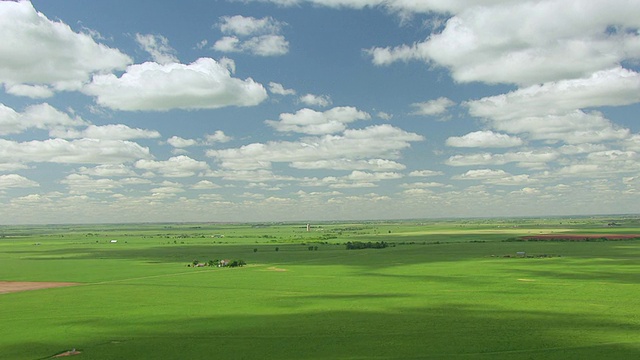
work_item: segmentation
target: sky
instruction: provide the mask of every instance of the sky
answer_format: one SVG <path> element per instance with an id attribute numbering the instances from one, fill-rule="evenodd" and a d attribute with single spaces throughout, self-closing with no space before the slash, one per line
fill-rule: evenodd
<path id="1" fill-rule="evenodd" d="M 240 0 L 130 1 L 0 1 L 0 224 L 163 222 L 239 222 L 543 216 L 640 213 L 640 0 Z"/>

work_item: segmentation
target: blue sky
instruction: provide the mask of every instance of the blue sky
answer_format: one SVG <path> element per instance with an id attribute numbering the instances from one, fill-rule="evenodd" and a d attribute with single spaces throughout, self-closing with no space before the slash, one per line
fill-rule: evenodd
<path id="1" fill-rule="evenodd" d="M 455 0 L 370 0 L 122 1 L 94 2 L 72 1 L 0 1 L 0 202 L 1 224 L 166 221 L 293 221 L 498 216 L 529 216 L 639 213 L 640 194 L 640 1 L 544 0 Z"/>

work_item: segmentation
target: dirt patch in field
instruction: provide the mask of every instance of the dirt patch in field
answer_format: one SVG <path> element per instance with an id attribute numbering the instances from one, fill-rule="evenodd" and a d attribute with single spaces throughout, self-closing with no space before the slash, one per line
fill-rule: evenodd
<path id="1" fill-rule="evenodd" d="M 25 291 L 58 287 L 62 287 L 80 285 L 79 283 L 63 282 L 30 282 L 8 281 L 0 281 L 0 294 L 18 292 Z"/>
<path id="2" fill-rule="evenodd" d="M 274 267 L 270 267 L 265 269 L 268 271 L 283 272 L 289 271 L 286 269 Z"/>
<path id="3" fill-rule="evenodd" d="M 524 279 L 518 279 L 518 281 L 525 282 L 533 282 L 536 280 L 530 279 L 526 279 L 522 278 Z"/>
<path id="4" fill-rule="evenodd" d="M 77 355 L 81 354 L 81 352 L 74 349 L 75 350 L 69 350 L 53 356 L 53 358 L 57 358 L 70 356 Z"/>
<path id="5" fill-rule="evenodd" d="M 543 241 L 590 241 L 599 239 L 608 240 L 626 240 L 631 239 L 640 238 L 640 234 L 539 234 L 541 235 L 527 236 L 521 237 L 522 240 Z"/>

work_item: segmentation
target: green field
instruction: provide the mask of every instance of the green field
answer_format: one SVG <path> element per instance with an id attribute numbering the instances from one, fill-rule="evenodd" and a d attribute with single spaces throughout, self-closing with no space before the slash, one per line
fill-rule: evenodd
<path id="1" fill-rule="evenodd" d="M 640 239 L 608 241 L 512 241 L 518 237 L 539 234 L 640 234 L 639 217 L 578 218 L 332 223 L 314 224 L 308 233 L 305 224 L 161 224 L 12 226 L 0 227 L 0 281 L 78 282 L 78 286 L 0 294 L 0 359 L 45 359 L 74 348 L 82 352 L 73 359 L 175 359 L 203 358 L 258 359 L 640 359 Z M 236 268 L 192 267 L 193 261 L 205 262 L 218 259 L 243 259 L 248 265 Z M 387 243 L 386 248 L 346 250 L 347 243 Z"/>

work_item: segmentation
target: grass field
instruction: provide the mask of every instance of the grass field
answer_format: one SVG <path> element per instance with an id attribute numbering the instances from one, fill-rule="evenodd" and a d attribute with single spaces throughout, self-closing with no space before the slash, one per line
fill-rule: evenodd
<path id="1" fill-rule="evenodd" d="M 341 223 L 322 223 L 306 232 L 306 224 L 152 224 L 33 226 L 0 227 L 0 281 L 75 282 L 79 285 L 0 294 L 0 357 L 4 359 L 45 359 L 75 348 L 79 359 L 182 359 L 195 358 L 264 359 L 639 359 L 640 349 L 640 239 L 609 241 L 504 241 L 534 234 L 640 234 L 640 222 L 636 216 L 623 218 L 527 219 Z M 191 267 L 194 260 L 204 262 L 216 259 L 245 259 L 247 266 L 235 268 Z M 380 249 L 346 250 L 345 242 L 383 242 L 390 246 Z"/>

